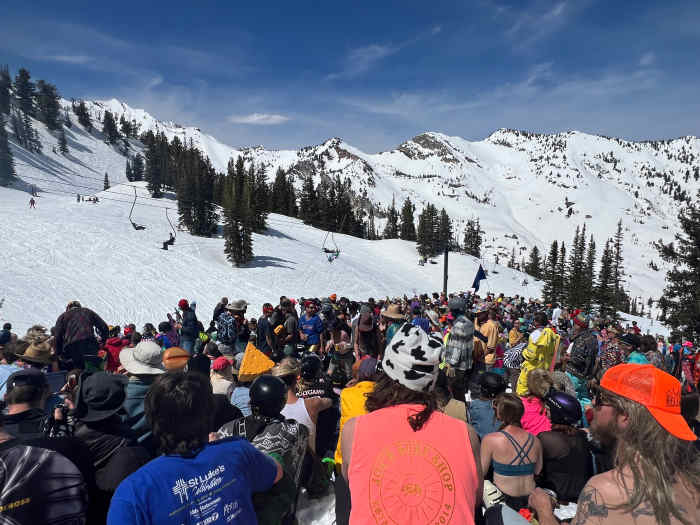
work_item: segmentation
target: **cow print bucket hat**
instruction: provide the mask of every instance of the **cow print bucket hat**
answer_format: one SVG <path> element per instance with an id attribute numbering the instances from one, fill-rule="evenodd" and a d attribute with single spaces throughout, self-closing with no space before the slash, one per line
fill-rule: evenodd
<path id="1" fill-rule="evenodd" d="M 427 392 L 432 390 L 439 373 L 439 364 L 443 346 L 439 337 L 426 335 L 426 332 L 419 327 L 404 323 L 396 333 L 385 350 L 382 366 L 384 372 L 390 377 L 411 390 Z"/>

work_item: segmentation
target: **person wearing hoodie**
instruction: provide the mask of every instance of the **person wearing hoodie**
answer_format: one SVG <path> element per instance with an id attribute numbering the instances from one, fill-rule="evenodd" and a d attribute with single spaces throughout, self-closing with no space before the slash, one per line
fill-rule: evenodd
<path id="1" fill-rule="evenodd" d="M 528 395 L 528 376 L 532 370 L 539 369 L 548 370 L 554 357 L 560 338 L 552 329 L 546 326 L 547 321 L 547 317 L 544 312 L 537 312 L 534 316 L 534 331 L 530 334 L 527 347 L 523 350 L 523 357 L 524 361 L 521 367 L 521 372 L 517 384 L 516 390 L 518 395 L 522 397 Z"/>
<path id="2" fill-rule="evenodd" d="M 194 343 L 199 333 L 199 325 L 195 311 L 190 307 L 189 302 L 185 299 L 181 299 L 178 303 L 178 307 L 182 312 L 182 326 L 180 330 L 180 347 L 192 354 L 194 350 Z"/>
<path id="3" fill-rule="evenodd" d="M 159 332 L 155 338 L 156 342 L 161 346 L 162 350 L 166 350 L 171 347 L 175 345 L 171 340 L 168 334 L 171 330 L 171 326 L 169 322 L 163 322 L 159 323 L 158 328 Z"/>

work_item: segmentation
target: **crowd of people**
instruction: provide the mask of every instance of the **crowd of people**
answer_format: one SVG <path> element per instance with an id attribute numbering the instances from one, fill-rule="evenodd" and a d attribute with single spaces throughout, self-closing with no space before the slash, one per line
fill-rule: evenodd
<path id="1" fill-rule="evenodd" d="M 177 310 L 142 326 L 111 326 L 90 309 L 72 300 L 50 328 L 35 324 L 21 337 L 6 323 L 0 333 L 0 395 L 4 401 L 0 425 L 0 521 L 19 524 L 141 524 L 296 524 L 300 496 L 335 501 L 335 524 L 522 523 L 633 524 L 700 524 L 700 427 L 698 423 L 700 364 L 697 342 L 644 334 L 638 327 L 518 296 L 434 293 L 419 296 L 357 302 L 334 294 L 321 298 L 281 298 L 254 316 L 245 300 L 220 299 L 211 318 L 197 311 L 196 302 L 180 299 Z"/>

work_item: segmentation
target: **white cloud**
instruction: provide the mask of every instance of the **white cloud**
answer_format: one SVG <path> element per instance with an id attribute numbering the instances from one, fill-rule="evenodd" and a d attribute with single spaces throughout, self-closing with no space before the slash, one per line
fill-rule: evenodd
<path id="1" fill-rule="evenodd" d="M 59 62 L 73 64 L 86 64 L 92 62 L 94 58 L 86 55 L 49 55 L 45 56 L 37 57 L 43 60 Z"/>
<path id="2" fill-rule="evenodd" d="M 289 117 L 277 114 L 253 113 L 248 115 L 231 115 L 228 120 L 233 123 L 239 124 L 258 125 L 277 125 L 282 124 L 290 120 Z"/>
<path id="3" fill-rule="evenodd" d="M 352 78 L 366 72 L 376 63 L 387 57 L 396 53 L 400 50 L 401 46 L 372 44 L 370 45 L 354 49 L 350 51 L 345 61 L 345 65 L 342 71 L 330 74 L 326 78 L 329 80 L 344 78 Z"/>
<path id="4" fill-rule="evenodd" d="M 647 67 L 652 65 L 655 63 L 656 57 L 654 52 L 645 52 L 641 57 L 639 61 L 639 65 L 643 67 Z"/>
<path id="5" fill-rule="evenodd" d="M 163 82 L 163 77 L 160 75 L 156 75 L 152 77 L 146 84 L 145 89 L 152 89 L 162 84 Z"/>

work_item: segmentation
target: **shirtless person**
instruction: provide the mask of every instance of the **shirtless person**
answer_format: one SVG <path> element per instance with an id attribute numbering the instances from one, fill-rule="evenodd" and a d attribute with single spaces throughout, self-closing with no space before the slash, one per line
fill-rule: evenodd
<path id="1" fill-rule="evenodd" d="M 616 468 L 590 479 L 579 496 L 577 514 L 573 521 L 575 525 L 603 525 L 624 523 L 630 525 L 687 525 L 700 523 L 700 457 L 693 449 L 696 437 L 680 413 L 681 384 L 677 379 L 652 365 L 622 364 L 609 369 L 601 380 L 600 389 L 593 402 L 595 411 L 592 429 L 609 431 L 617 436 Z M 537 489 L 530 496 L 530 506 L 537 511 L 539 524 L 550 525 L 558 523 L 552 512 L 552 501 L 544 491 Z"/>

